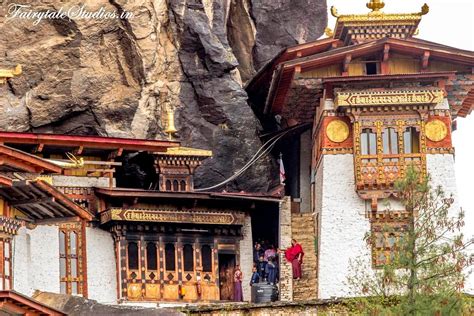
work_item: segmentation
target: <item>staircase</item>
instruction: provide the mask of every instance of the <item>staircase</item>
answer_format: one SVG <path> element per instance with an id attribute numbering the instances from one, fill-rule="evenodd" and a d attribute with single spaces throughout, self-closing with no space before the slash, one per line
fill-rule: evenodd
<path id="1" fill-rule="evenodd" d="M 302 272 L 302 278 L 298 281 L 293 281 L 293 301 L 299 301 L 317 299 L 317 260 L 315 250 L 315 225 L 314 216 L 310 213 L 301 213 L 299 214 L 292 214 L 292 221 L 291 225 L 292 229 L 292 238 L 296 239 L 301 245 L 305 254 L 303 259 Z"/>

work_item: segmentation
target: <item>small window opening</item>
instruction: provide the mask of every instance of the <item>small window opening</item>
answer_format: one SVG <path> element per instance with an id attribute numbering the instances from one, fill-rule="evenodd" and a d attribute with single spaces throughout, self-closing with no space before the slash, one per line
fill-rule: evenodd
<path id="1" fill-rule="evenodd" d="M 366 64 L 366 74 L 369 75 L 376 75 L 378 73 L 377 70 L 377 63 L 375 62 L 369 62 L 367 63 Z"/>

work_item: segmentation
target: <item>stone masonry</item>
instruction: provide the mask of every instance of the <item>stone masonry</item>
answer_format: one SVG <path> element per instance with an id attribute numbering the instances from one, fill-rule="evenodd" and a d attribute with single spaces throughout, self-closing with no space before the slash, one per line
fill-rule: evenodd
<path id="1" fill-rule="evenodd" d="M 292 219 L 291 221 L 293 238 L 297 240 L 301 245 L 305 254 L 303 259 L 302 272 L 302 278 L 298 281 L 294 281 L 293 290 L 293 300 L 298 301 L 317 299 L 317 262 L 315 244 L 315 225 L 314 216 L 310 213 L 302 213 L 300 214 L 292 214 Z"/>
<path id="2" fill-rule="evenodd" d="M 291 202 L 290 197 L 285 197 L 280 205 L 280 226 L 279 243 L 281 248 L 284 249 L 290 245 L 291 245 L 292 232 L 291 221 Z M 280 265 L 280 300 L 284 302 L 289 302 L 293 300 L 293 286 L 292 271 L 291 266 L 286 260 L 283 253 L 281 254 L 279 259 Z"/>

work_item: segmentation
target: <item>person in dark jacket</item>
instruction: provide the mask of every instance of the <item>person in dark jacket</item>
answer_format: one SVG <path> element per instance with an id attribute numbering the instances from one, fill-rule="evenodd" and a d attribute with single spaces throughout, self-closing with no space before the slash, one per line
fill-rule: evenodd
<path id="1" fill-rule="evenodd" d="M 260 281 L 260 275 L 258 271 L 257 272 L 257 268 L 255 265 L 252 270 L 252 274 L 251 278 L 250 285 L 251 286 L 256 283 L 259 283 Z"/>
<path id="2" fill-rule="evenodd" d="M 267 283 L 273 285 L 276 283 L 277 275 L 277 268 L 273 260 L 273 258 L 270 258 L 265 268 L 266 271 Z"/>
<path id="3" fill-rule="evenodd" d="M 264 251 L 261 246 L 261 244 L 257 242 L 254 247 L 253 252 L 253 260 L 255 264 L 258 264 L 260 256 L 264 255 Z"/>
<path id="4" fill-rule="evenodd" d="M 262 281 L 265 280 L 266 276 L 265 271 L 266 271 L 265 267 L 266 268 L 267 263 L 268 262 L 264 261 L 264 257 L 262 254 L 259 258 L 259 261 L 257 265 L 257 270 L 259 273 Z"/>

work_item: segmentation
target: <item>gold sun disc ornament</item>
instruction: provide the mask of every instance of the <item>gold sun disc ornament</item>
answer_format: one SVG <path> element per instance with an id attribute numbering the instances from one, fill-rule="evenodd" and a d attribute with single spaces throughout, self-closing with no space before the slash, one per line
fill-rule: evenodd
<path id="1" fill-rule="evenodd" d="M 445 139 L 448 133 L 448 130 L 446 125 L 443 121 L 436 119 L 427 123 L 425 127 L 425 133 L 427 138 L 432 141 L 437 142 L 441 141 Z"/>
<path id="2" fill-rule="evenodd" d="M 326 129 L 326 134 L 329 139 L 333 142 L 339 143 L 345 141 L 349 136 L 349 127 L 344 121 L 340 120 L 332 120 L 328 125 Z"/>

